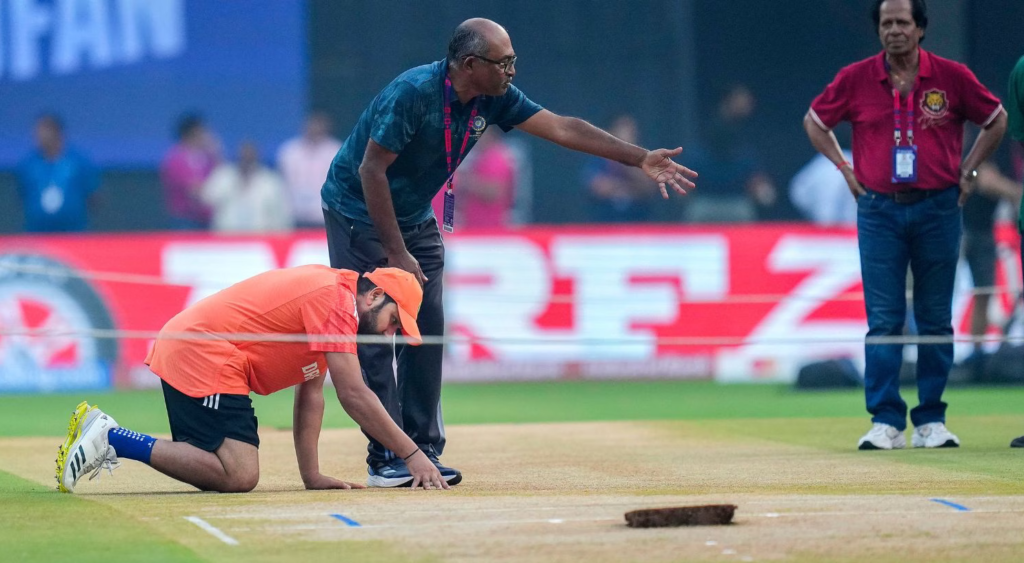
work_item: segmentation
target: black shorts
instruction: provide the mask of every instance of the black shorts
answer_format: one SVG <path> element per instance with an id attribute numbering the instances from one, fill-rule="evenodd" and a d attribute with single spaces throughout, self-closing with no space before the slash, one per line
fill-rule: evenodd
<path id="1" fill-rule="evenodd" d="M 249 395 L 219 394 L 197 398 L 188 396 L 161 380 L 173 442 L 185 442 L 206 451 L 212 452 L 218 449 L 226 437 L 259 447 L 258 424 Z"/>

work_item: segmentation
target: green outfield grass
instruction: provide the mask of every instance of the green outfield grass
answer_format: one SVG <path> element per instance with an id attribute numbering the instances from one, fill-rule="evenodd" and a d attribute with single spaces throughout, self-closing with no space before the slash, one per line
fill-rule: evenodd
<path id="1" fill-rule="evenodd" d="M 721 385 L 710 382 L 668 381 L 608 382 L 571 381 L 561 382 L 470 384 L 451 384 L 444 387 L 442 400 L 446 424 L 524 423 L 635 420 L 709 420 L 840 417 L 861 417 L 868 421 L 861 390 L 818 392 L 796 391 L 784 385 Z M 155 390 L 93 393 L 0 396 L 0 437 L 63 435 L 68 416 L 79 401 L 85 400 L 98 405 L 127 427 L 146 433 L 167 433 L 168 429 L 162 394 Z M 952 421 L 961 416 L 1024 415 L 1024 387 L 993 387 L 949 389 L 944 399 L 950 404 L 948 417 Z M 254 396 L 254 404 L 261 427 L 291 428 L 293 393 L 286 391 L 265 397 Z M 356 426 L 329 395 L 324 422 L 325 428 L 345 428 Z M 916 403 L 914 389 L 906 388 L 903 393 L 911 405 Z"/>
<path id="2" fill-rule="evenodd" d="M 720 450 L 699 469 L 721 480 L 705 485 L 696 480 L 697 492 L 724 494 L 775 494 L 835 497 L 866 495 L 1021 496 L 1024 492 L 1020 474 L 1024 451 L 1007 448 L 1010 439 L 1024 433 L 1024 388 L 954 388 L 947 392 L 949 426 L 964 442 L 959 450 L 857 452 L 856 439 L 870 426 L 861 391 L 801 392 L 779 385 L 720 385 L 709 382 L 650 381 L 632 382 L 573 382 L 454 384 L 444 387 L 443 402 L 447 425 L 462 425 L 465 433 L 480 424 L 515 423 L 564 423 L 598 421 L 679 421 L 646 425 L 662 429 L 646 452 L 676 451 L 685 459 L 692 444 L 712 444 Z M 409 553 L 395 554 L 393 544 L 361 541 L 257 543 L 248 540 L 243 547 L 225 547 L 179 518 L 196 507 L 230 506 L 249 502 L 257 510 L 276 495 L 102 495 L 90 497 L 58 494 L 22 469 L 13 472 L 21 456 L 32 456 L 32 475 L 48 475 L 52 458 L 73 407 L 83 399 L 100 406 L 126 427 L 151 434 L 168 432 L 162 396 L 159 390 L 81 394 L 0 396 L 0 438 L 9 439 L 0 457 L 0 561 L 80 561 L 139 560 L 190 563 L 194 561 L 238 561 L 335 560 L 341 554 L 353 561 L 390 561 L 409 558 Z M 292 392 L 253 398 L 262 429 L 291 427 Z M 852 467 L 866 476 L 836 484 L 827 479 L 787 479 L 787 475 L 819 462 L 825 467 Z M 331 397 L 324 422 L 327 428 L 353 428 L 354 424 Z M 602 455 L 599 437 L 582 433 L 584 461 Z M 729 479 L 739 466 L 762 462 L 769 464 L 756 478 Z M 869 472 L 889 467 L 887 475 L 902 476 L 883 485 Z M 530 426 L 504 426 L 475 430 L 498 435 Z M 927 554 L 906 559 L 914 561 L 950 561 Z M 475 493 L 500 497 L 508 492 L 499 487 Z M 554 437 L 575 427 L 553 425 L 548 432 Z M 559 468 L 558 460 L 543 455 L 537 463 Z M 802 563 L 823 560 L 815 554 L 793 559 Z M 480 472 L 478 479 L 502 479 L 499 473 Z M 911 406 L 917 402 L 913 388 L 903 390 Z M 527 440 L 531 447 L 542 447 L 544 440 Z M 291 457 L 279 442 L 276 454 Z M 521 448 L 523 443 L 509 442 L 506 447 Z M 310 493 L 305 498 L 330 499 Z M 1008 560 L 997 553 L 992 560 Z"/>
<path id="3" fill-rule="evenodd" d="M 74 561 L 131 560 L 122 553 L 118 555 L 114 550 L 116 546 L 130 546 L 133 554 L 145 554 L 144 559 L 150 562 L 192 563 L 203 560 L 187 548 L 153 531 L 140 522 L 125 518 L 113 508 L 69 495 L 56 494 L 52 487 L 43 486 L 0 471 L 0 498 L 2 502 L 0 513 L 0 543 L 3 547 L 2 561 Z"/>

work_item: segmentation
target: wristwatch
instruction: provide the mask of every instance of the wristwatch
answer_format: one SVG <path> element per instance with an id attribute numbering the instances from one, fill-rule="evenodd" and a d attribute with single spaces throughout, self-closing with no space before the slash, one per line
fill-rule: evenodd
<path id="1" fill-rule="evenodd" d="M 972 169 L 968 170 L 961 170 L 961 177 L 973 182 L 977 179 L 978 173 L 977 169 Z"/>

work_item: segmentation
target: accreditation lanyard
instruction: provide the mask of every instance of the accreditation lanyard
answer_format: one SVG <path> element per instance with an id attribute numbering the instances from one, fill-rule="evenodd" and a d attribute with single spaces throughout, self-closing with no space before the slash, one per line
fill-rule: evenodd
<path id="1" fill-rule="evenodd" d="M 901 146 L 902 140 L 902 118 L 901 95 L 898 89 L 893 88 L 894 98 L 894 137 L 892 179 L 892 183 L 912 183 L 917 181 L 917 147 L 914 143 L 914 93 L 913 88 L 907 97 L 906 111 L 907 117 L 907 146 Z"/>
<path id="2" fill-rule="evenodd" d="M 465 134 L 461 148 L 453 166 L 452 149 L 453 148 L 451 127 L 452 123 L 451 110 L 452 86 L 450 78 L 446 76 L 444 94 L 444 126 L 446 157 L 448 176 L 444 198 L 443 229 L 448 232 L 453 232 L 455 200 L 454 191 L 454 173 L 465 153 L 472 130 L 472 125 L 477 115 L 477 108 L 476 99 L 474 99 L 471 113 L 465 130 Z"/>
<path id="3" fill-rule="evenodd" d="M 894 140 L 896 145 L 899 146 L 902 140 L 901 97 L 899 90 L 894 88 Z M 907 97 L 907 103 L 906 112 L 908 117 L 907 130 L 907 135 L 908 145 L 914 146 L 914 92 L 912 89 Z"/>

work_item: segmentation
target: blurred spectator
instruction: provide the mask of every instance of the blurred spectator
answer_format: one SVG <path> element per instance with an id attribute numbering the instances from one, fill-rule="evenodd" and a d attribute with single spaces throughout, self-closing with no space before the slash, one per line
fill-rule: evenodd
<path id="1" fill-rule="evenodd" d="M 171 228 L 179 230 L 207 229 L 210 218 L 210 211 L 200 198 L 200 191 L 204 183 L 219 162 L 221 153 L 219 143 L 207 128 L 202 118 L 194 114 L 182 116 L 178 123 L 177 130 L 178 143 L 169 150 L 160 165 L 160 176 L 165 192 L 166 207 L 171 220 Z"/>
<path id="2" fill-rule="evenodd" d="M 588 189 L 590 198 L 591 218 L 594 222 L 611 223 L 648 221 L 651 217 L 651 199 L 658 192 L 640 168 L 626 166 L 617 162 L 597 157 L 590 157 L 583 171 L 584 182 Z M 609 133 L 631 144 L 638 144 L 638 125 L 632 116 L 624 115 L 615 119 L 609 129 Z"/>
<path id="3" fill-rule="evenodd" d="M 1002 174 L 994 164 L 987 162 L 979 166 L 976 182 L 976 192 L 963 206 L 963 229 L 962 252 L 970 270 L 974 288 L 981 292 L 974 294 L 970 328 L 973 337 L 984 336 L 989 328 L 989 308 L 992 296 L 991 292 L 996 282 L 995 277 L 997 250 L 994 231 L 996 211 L 1001 201 L 1006 200 L 1016 207 L 1020 204 L 1022 191 L 1018 182 Z M 980 343 L 975 343 L 973 353 L 963 362 L 978 376 L 984 365 L 985 351 Z"/>
<path id="4" fill-rule="evenodd" d="M 303 134 L 285 142 L 278 151 L 277 166 L 284 179 L 289 194 L 295 225 L 299 227 L 323 227 L 324 221 L 320 192 L 331 164 L 342 144 L 340 140 L 332 136 L 332 124 L 330 119 L 325 113 L 315 112 L 308 116 Z"/>
<path id="5" fill-rule="evenodd" d="M 88 207 L 94 199 L 94 194 L 98 186 L 98 175 L 91 162 L 75 150 L 65 146 L 62 120 L 57 115 L 43 115 L 37 120 L 35 128 L 36 148 L 18 164 L 17 173 L 18 193 L 23 205 L 26 232 L 63 232 L 84 231 L 88 223 Z"/>
<path id="6" fill-rule="evenodd" d="M 283 179 L 278 174 L 261 163 L 257 147 L 251 141 L 242 144 L 237 165 L 225 163 L 216 168 L 202 187 L 201 198 L 212 211 L 212 230 L 221 233 L 288 231 L 292 228 L 292 216 Z"/>
<path id="7" fill-rule="evenodd" d="M 457 205 L 455 209 L 455 224 L 456 228 L 505 227 L 511 224 L 511 214 L 519 172 L 514 154 L 495 129 L 487 128 L 457 172 L 455 187 Z M 432 199 L 432 206 L 439 221 L 443 215 L 445 188 Z"/>
<path id="8" fill-rule="evenodd" d="M 800 169 L 790 182 L 789 189 L 790 199 L 798 211 L 807 219 L 821 226 L 855 226 L 857 219 L 857 203 L 842 173 L 824 156 L 819 153 Z M 846 161 L 853 162 L 852 153 L 845 149 L 842 153 Z"/>
<path id="9" fill-rule="evenodd" d="M 739 222 L 757 220 L 779 220 L 792 218 L 790 207 L 783 194 L 779 194 L 771 179 L 763 169 L 759 152 L 754 143 L 757 133 L 751 129 L 757 100 L 746 85 L 738 84 L 729 88 L 719 101 L 716 114 L 704 129 L 706 134 L 702 142 L 690 152 L 686 162 L 692 168 L 700 171 L 700 189 L 697 196 L 687 200 L 685 219 L 692 222 Z"/>

